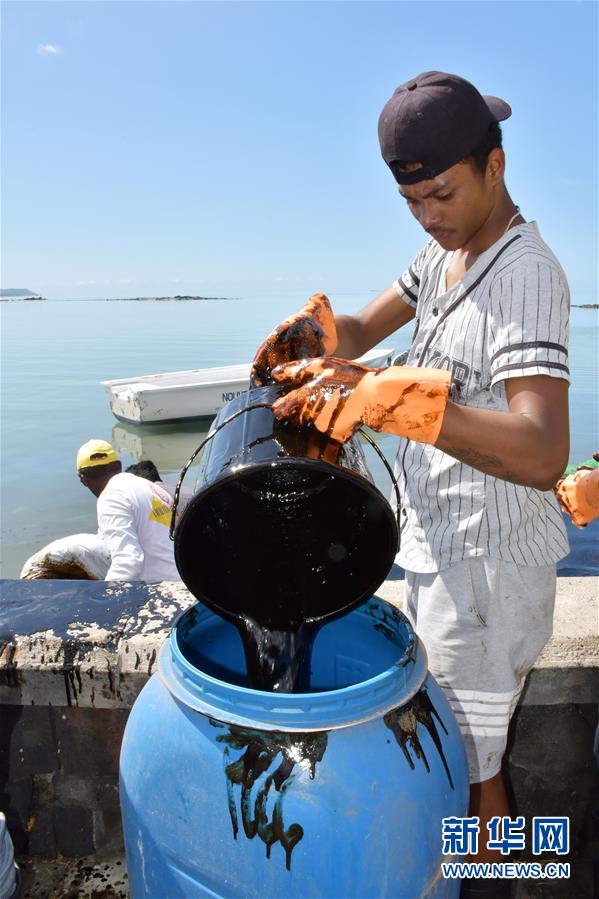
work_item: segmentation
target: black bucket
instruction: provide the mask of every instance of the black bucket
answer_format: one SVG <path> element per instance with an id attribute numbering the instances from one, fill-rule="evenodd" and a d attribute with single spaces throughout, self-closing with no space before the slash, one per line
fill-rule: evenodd
<path id="1" fill-rule="evenodd" d="M 308 645 L 304 633 L 348 611 L 374 594 L 391 568 L 397 550 L 398 528 L 391 505 L 372 482 L 360 444 L 356 437 L 342 446 L 311 428 L 300 429 L 276 421 L 269 406 L 281 393 L 281 387 L 254 388 L 228 403 L 219 413 L 205 447 L 196 492 L 188 504 L 174 532 L 176 564 L 182 579 L 193 595 L 223 617 L 235 622 L 245 636 L 247 619 L 265 629 L 272 645 L 273 632 L 281 632 L 281 658 L 295 655 L 299 645 Z M 263 650 L 260 645 L 250 651 L 244 637 L 248 659 Z"/>
<path id="2" fill-rule="evenodd" d="M 373 595 L 387 575 L 396 555 L 398 534 L 396 519 L 388 501 L 373 484 L 357 437 L 342 446 L 311 429 L 299 429 L 277 422 L 268 406 L 280 395 L 280 387 L 254 388 L 225 405 L 214 422 L 213 432 L 236 413 L 248 409 L 217 431 L 204 450 L 197 491 L 188 504 L 175 531 L 175 560 L 182 579 L 192 593 L 220 615 L 243 614 L 267 595 L 272 626 L 286 626 L 291 613 L 293 620 L 336 617 Z"/>

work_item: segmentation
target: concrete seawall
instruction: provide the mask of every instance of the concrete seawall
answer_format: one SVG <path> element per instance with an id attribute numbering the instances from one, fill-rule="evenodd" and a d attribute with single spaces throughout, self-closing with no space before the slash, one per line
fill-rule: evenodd
<path id="1" fill-rule="evenodd" d="M 139 692 L 155 669 L 158 652 L 178 615 L 195 601 L 182 584 L 126 585 L 89 581 L 39 581 L 0 581 L 0 810 L 5 811 L 17 853 L 40 857 L 108 856 L 122 849 L 118 795 L 118 755 L 123 731 L 130 708 Z M 511 729 L 507 767 L 517 810 L 529 822 L 538 815 L 570 816 L 573 877 L 564 895 L 589 895 L 592 874 L 588 855 L 592 810 L 599 810 L 599 791 L 592 749 L 599 697 L 599 578 L 559 578 L 554 634 L 531 672 Z M 402 607 L 404 581 L 388 579 L 376 594 Z M 556 882 L 551 893 L 531 890 L 530 895 L 559 896 Z"/>

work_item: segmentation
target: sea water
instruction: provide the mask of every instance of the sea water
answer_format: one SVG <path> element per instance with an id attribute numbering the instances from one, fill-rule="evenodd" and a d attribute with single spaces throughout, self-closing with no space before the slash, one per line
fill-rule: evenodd
<path id="1" fill-rule="evenodd" d="M 137 426 L 117 422 L 110 411 L 101 380 L 251 361 L 260 340 L 286 315 L 300 307 L 306 296 L 289 294 L 275 297 L 245 297 L 219 300 L 168 302 L 154 301 L 51 301 L 2 303 L 1 457 L 2 463 L 2 577 L 17 577 L 25 560 L 50 541 L 73 533 L 96 531 L 95 498 L 76 478 L 75 459 L 78 446 L 94 436 L 114 443 L 125 466 L 146 457 L 154 461 L 166 482 L 173 482 L 208 428 L 207 422 Z M 571 322 L 570 365 L 571 462 L 583 461 L 599 448 L 597 388 L 599 329 L 598 310 L 573 308 Z M 573 552 L 562 568 L 571 574 L 598 571 L 597 523 L 584 531 L 570 530 Z M 387 496 L 392 492 L 389 477 L 374 451 L 364 446 L 377 485 Z M 372 297 L 360 295 L 330 296 L 336 313 L 351 313 Z M 383 342 L 399 352 L 409 347 L 411 325 Z M 390 461 L 394 458 L 397 440 L 391 436 L 375 435 L 379 446 Z M 193 487 L 193 469 L 188 476 Z"/>

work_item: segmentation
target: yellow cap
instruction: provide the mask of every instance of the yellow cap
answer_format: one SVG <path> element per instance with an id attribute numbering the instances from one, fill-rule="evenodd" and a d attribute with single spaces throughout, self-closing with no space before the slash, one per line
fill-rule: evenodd
<path id="1" fill-rule="evenodd" d="M 94 467 L 107 464 L 118 461 L 118 457 L 113 447 L 106 441 L 99 439 L 91 439 L 81 446 L 78 451 L 76 461 L 77 471 L 85 468 Z"/>

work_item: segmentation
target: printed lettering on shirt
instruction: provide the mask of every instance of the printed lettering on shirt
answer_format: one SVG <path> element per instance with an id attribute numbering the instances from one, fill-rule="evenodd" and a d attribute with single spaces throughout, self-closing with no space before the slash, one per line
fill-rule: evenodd
<path id="1" fill-rule="evenodd" d="M 468 393 L 480 386 L 482 373 L 462 360 L 455 359 L 440 350 L 432 349 L 425 362 L 427 367 L 449 370 L 451 372 L 452 384 L 457 393 L 461 395 Z"/>
<path id="2" fill-rule="evenodd" d="M 156 497 L 152 495 L 151 508 L 149 515 L 149 520 L 152 520 L 169 527 L 171 522 L 171 508 L 165 503 L 160 500 Z"/>

